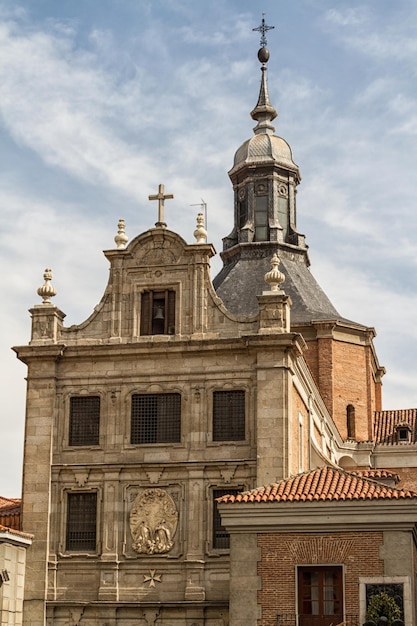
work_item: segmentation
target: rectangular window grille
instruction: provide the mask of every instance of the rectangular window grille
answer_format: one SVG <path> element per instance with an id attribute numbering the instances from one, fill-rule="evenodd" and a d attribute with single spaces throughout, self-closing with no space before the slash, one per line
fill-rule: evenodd
<path id="1" fill-rule="evenodd" d="M 99 445 L 100 404 L 100 396 L 75 396 L 70 398 L 69 440 L 69 446 Z"/>
<path id="2" fill-rule="evenodd" d="M 140 335 L 151 335 L 164 334 L 168 335 L 175 334 L 175 291 L 171 290 L 166 290 L 162 291 L 146 291 L 141 294 L 141 310 Z"/>
<path id="3" fill-rule="evenodd" d="M 167 393 L 165 394 L 145 394 L 141 395 L 137 394 L 132 396 L 131 421 L 131 444 L 137 444 L 168 443 L 176 443 L 181 441 L 181 395 L 177 393 Z"/>
<path id="4" fill-rule="evenodd" d="M 78 493 L 68 493 L 67 506 L 66 545 L 66 550 L 71 551 L 96 551 L 97 515 L 97 492 L 80 492 Z"/>
<path id="5" fill-rule="evenodd" d="M 214 391 L 213 396 L 213 441 L 236 441 L 245 439 L 245 392 L 242 390 L 230 390 L 226 391 Z"/>
<path id="6" fill-rule="evenodd" d="M 224 526 L 222 526 L 220 514 L 218 510 L 216 499 L 228 494 L 233 495 L 237 494 L 242 490 L 234 488 L 228 489 L 217 489 L 213 490 L 213 535 L 212 540 L 214 549 L 229 549 L 230 545 L 230 536 L 227 532 Z"/>

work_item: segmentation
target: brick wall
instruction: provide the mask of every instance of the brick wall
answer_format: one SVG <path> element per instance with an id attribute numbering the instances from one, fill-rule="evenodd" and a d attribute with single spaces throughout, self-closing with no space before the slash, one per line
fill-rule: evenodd
<path id="1" fill-rule="evenodd" d="M 350 404 L 355 407 L 356 440 L 365 441 L 372 438 L 372 428 L 371 419 L 373 412 L 381 403 L 381 392 L 380 385 L 376 386 L 372 373 L 371 352 L 368 346 L 336 340 L 330 337 L 325 337 L 308 341 L 308 348 L 304 355 L 327 408 L 334 420 L 343 439 L 347 439 L 346 407 Z"/>
<path id="2" fill-rule="evenodd" d="M 360 576 L 378 576 L 384 573 L 383 561 L 379 557 L 379 549 L 383 542 L 383 532 L 366 532 L 356 533 L 343 532 L 319 535 L 302 533 L 288 534 L 258 534 L 258 545 L 261 550 L 261 559 L 258 565 L 258 574 L 261 580 L 261 588 L 258 592 L 258 602 L 262 608 L 262 616 L 257 626 L 276 626 L 276 617 L 278 613 L 297 613 L 296 580 L 296 565 L 344 565 L 344 585 L 346 614 L 359 614 L 359 591 L 358 582 Z"/>
<path id="3" fill-rule="evenodd" d="M 412 491 L 417 492 L 417 474 L 416 467 L 403 467 L 399 468 L 398 467 L 394 468 L 385 468 L 399 475 L 400 479 L 399 483 L 395 486 L 398 488 L 407 489 Z"/>

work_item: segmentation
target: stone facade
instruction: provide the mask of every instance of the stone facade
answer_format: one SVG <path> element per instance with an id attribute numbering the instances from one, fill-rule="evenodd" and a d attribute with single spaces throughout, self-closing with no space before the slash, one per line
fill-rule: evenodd
<path id="1" fill-rule="evenodd" d="M 317 458 L 334 460 L 330 440 L 341 441 L 317 393 L 314 381 L 302 357 L 305 347 L 302 337 L 289 329 L 290 301 L 282 292 L 266 291 L 259 299 L 259 314 L 244 319 L 229 313 L 214 292 L 209 276 L 209 260 L 214 250 L 207 244 L 188 245 L 177 235 L 161 226 L 139 236 L 125 249 L 107 251 L 111 275 L 102 300 L 88 320 L 79 326 L 64 328 L 62 312 L 48 301 L 32 308 L 32 338 L 29 345 L 16 348 L 19 357 L 28 365 L 28 398 L 23 495 L 23 526 L 37 537 L 28 557 L 30 570 L 37 573 L 27 579 L 25 625 L 38 626 L 45 623 L 63 625 L 81 613 L 90 625 L 117 618 L 120 624 L 130 624 L 133 614 L 157 624 L 218 624 L 226 619 L 228 603 L 229 550 L 217 547 L 213 527 L 213 496 L 220 490 L 241 490 L 272 481 L 310 466 L 312 447 Z M 169 394 L 180 395 L 180 434 L 176 442 L 132 443 L 132 398 L 159 397 Z M 96 494 L 96 537 L 94 547 L 84 550 L 68 546 L 69 503 L 74 494 Z M 140 334 L 143 294 L 168 291 L 176 294 L 173 334 Z M 213 436 L 213 405 L 215 392 L 244 392 L 244 432 L 236 438 Z M 98 438 L 94 445 L 71 442 L 70 427 L 72 398 L 100 398 Z M 316 445 L 309 439 L 312 422 L 327 424 Z"/>

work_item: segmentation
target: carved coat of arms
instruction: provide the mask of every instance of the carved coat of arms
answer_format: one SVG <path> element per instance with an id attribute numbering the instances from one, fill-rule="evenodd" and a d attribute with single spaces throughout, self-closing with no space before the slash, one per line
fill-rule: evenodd
<path id="1" fill-rule="evenodd" d="M 172 498 L 165 490 L 156 488 L 157 489 L 149 489 L 138 495 L 133 503 L 130 514 L 130 529 L 133 541 L 132 546 L 135 551 L 139 553 L 152 554 L 159 554 L 169 552 L 173 546 L 173 538 L 177 529 L 178 517 L 178 512 L 175 504 Z"/>

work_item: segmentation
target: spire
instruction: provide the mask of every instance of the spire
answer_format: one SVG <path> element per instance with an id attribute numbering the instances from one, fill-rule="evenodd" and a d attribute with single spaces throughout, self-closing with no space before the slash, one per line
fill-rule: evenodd
<path id="1" fill-rule="evenodd" d="M 268 26 L 265 22 L 264 13 L 262 17 L 261 25 L 253 30 L 261 32 L 261 38 L 260 43 L 261 47 L 258 52 L 258 58 L 262 65 L 261 68 L 262 75 L 260 91 L 257 105 L 251 113 L 251 118 L 259 122 L 254 129 L 254 134 L 274 134 L 275 128 L 271 123 L 277 116 L 277 112 L 270 102 L 269 97 L 267 83 L 267 70 L 266 63 L 268 62 L 270 54 L 268 49 L 266 48 L 267 40 L 265 35 L 266 31 L 274 28 L 274 26 Z"/>

